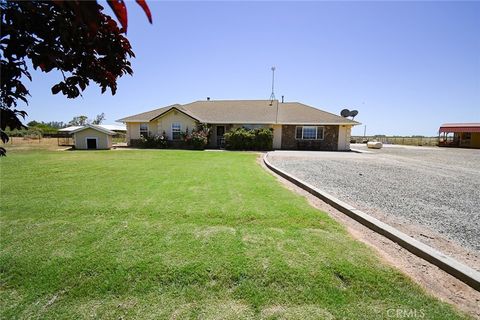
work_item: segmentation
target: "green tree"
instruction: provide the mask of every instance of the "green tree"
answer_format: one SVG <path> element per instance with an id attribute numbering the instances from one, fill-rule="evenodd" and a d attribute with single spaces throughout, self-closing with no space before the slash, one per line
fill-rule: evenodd
<path id="1" fill-rule="evenodd" d="M 1 29 L 0 47 L 1 51 L 0 62 L 1 72 L 0 91 L 0 137 L 3 142 L 8 142 L 8 136 L 5 131 L 7 127 L 12 130 L 25 128 L 20 119 L 26 116 L 26 111 L 17 109 L 19 101 L 28 104 L 29 91 L 21 80 L 25 78 L 32 79 L 27 67 L 27 61 L 30 61 L 34 68 L 47 73 L 57 69 L 63 76 L 63 80 L 51 87 L 53 95 L 60 92 L 70 98 L 76 98 L 92 81 L 100 86 L 102 93 L 109 89 L 113 95 L 117 91 L 117 79 L 126 74 L 133 74 L 130 61 L 134 54 L 127 38 L 123 36 L 127 29 L 127 11 L 123 0 L 107 0 L 121 24 L 121 29 L 114 20 L 103 12 L 103 7 L 95 1 L 68 1 L 64 0 L 48 1 L 9 1 L 1 0 L 0 5 Z M 151 23 L 150 11 L 144 0 L 136 1 L 142 7 Z M 5 149 L 0 147 L 0 155 L 5 155 Z"/>
<path id="2" fill-rule="evenodd" d="M 63 128 L 67 126 L 64 122 L 60 121 L 51 121 L 46 123 L 44 123 L 53 128 L 54 128 L 58 129 Z"/>
<path id="3" fill-rule="evenodd" d="M 27 123 L 28 128 L 29 127 L 34 127 L 40 124 L 41 124 L 41 123 L 34 120 Z"/>
<path id="4" fill-rule="evenodd" d="M 81 115 L 80 116 L 76 116 L 67 124 L 70 126 L 83 126 L 87 124 L 88 118 L 87 116 Z"/>
<path id="5" fill-rule="evenodd" d="M 93 121 L 91 123 L 95 125 L 98 125 L 102 123 L 105 119 L 105 114 L 102 112 L 101 114 L 97 115 Z"/>

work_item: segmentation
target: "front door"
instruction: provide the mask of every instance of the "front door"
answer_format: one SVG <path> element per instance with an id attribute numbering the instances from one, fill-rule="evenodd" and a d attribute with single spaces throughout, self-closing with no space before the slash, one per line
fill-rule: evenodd
<path id="1" fill-rule="evenodd" d="M 87 149 L 97 149 L 97 140 L 93 138 L 87 138 Z"/>
<path id="2" fill-rule="evenodd" d="M 217 147 L 223 148 L 224 146 L 224 140 L 225 126 L 216 126 L 216 137 Z"/>

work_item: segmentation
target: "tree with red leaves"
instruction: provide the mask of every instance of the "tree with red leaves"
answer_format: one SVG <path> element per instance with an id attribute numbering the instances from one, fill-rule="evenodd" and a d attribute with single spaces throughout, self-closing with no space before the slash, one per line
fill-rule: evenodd
<path id="1" fill-rule="evenodd" d="M 27 67 L 27 60 L 31 61 L 33 67 L 47 73 L 53 70 L 59 70 L 63 76 L 63 80 L 53 86 L 51 90 L 53 94 L 61 93 L 69 98 L 76 98 L 93 81 L 99 85 L 103 94 L 109 88 L 114 95 L 116 91 L 118 78 L 126 74 L 134 74 L 129 59 L 135 56 L 128 39 L 124 35 L 127 30 L 127 10 L 123 0 L 107 0 L 121 25 L 121 29 L 114 20 L 103 12 L 104 8 L 95 1 L 78 1 L 57 0 L 55 1 L 0 1 L 1 21 L 1 30 L 0 45 L 1 51 L 0 138 L 5 144 L 9 139 L 5 131 L 8 126 L 11 130 L 25 128 L 20 118 L 25 118 L 27 112 L 17 109 L 18 102 L 28 103 L 29 92 L 22 82 L 22 78 L 32 79 Z M 148 20 L 152 22 L 150 10 L 144 0 L 136 0 L 147 16 Z M 6 150 L 0 146 L 0 156 L 5 155 Z"/>

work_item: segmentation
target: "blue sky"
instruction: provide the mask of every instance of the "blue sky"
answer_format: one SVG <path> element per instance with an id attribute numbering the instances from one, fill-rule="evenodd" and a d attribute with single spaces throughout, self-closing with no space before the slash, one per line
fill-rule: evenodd
<path id="1" fill-rule="evenodd" d="M 92 85 L 83 93 L 83 97 L 72 100 L 60 95 L 53 96 L 50 91 L 51 86 L 60 80 L 61 75 L 33 72 L 33 82 L 27 84 L 31 94 L 29 106 L 25 107 L 29 115 L 28 120 L 53 121 L 69 121 L 73 116 L 82 114 L 92 117 L 104 111 L 107 117 L 106 124 L 122 117 L 175 103 L 185 103 L 210 97 L 214 99 L 268 99 L 271 91 L 271 66 L 277 66 L 275 92 L 278 99 L 285 94 L 285 101 L 299 101 L 333 113 L 338 113 L 344 108 L 360 110 L 356 120 L 367 126 L 367 134 L 408 135 L 435 135 L 440 124 L 446 122 L 480 122 L 480 2 L 169 2 L 147 1 L 152 11 L 154 23 L 150 25 L 139 7 L 133 2 L 128 2 L 129 24 L 128 37 L 137 56 L 132 62 L 135 75 L 120 78 L 117 95 L 100 94 L 100 88 Z M 353 134 L 363 134 L 363 125 L 353 130 Z M 106 2 L 98 1 L 107 8 Z"/>

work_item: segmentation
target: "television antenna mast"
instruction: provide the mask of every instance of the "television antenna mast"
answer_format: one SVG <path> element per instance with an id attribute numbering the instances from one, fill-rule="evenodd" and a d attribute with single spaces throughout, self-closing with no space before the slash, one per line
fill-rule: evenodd
<path id="1" fill-rule="evenodd" d="M 271 67 L 272 73 L 272 91 L 270 97 L 270 105 L 274 104 L 273 103 L 273 100 L 275 100 L 274 87 L 274 74 L 276 69 L 275 66 L 273 66 Z"/>

